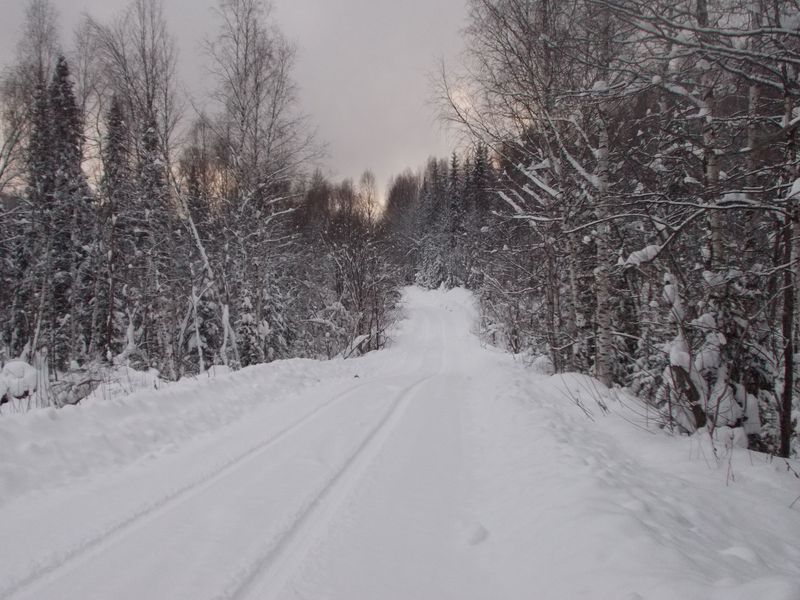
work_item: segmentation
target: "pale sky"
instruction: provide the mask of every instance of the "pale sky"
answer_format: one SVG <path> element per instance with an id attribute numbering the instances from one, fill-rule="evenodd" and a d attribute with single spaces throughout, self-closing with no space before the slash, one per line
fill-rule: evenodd
<path id="1" fill-rule="evenodd" d="M 319 138 L 328 144 L 328 158 L 325 164 L 331 176 L 358 178 L 364 169 L 372 169 L 382 190 L 390 177 L 408 167 L 420 167 L 429 155 L 447 155 L 454 143 L 436 120 L 428 77 L 442 57 L 449 63 L 455 61 L 462 46 L 459 32 L 465 23 L 465 0 L 273 0 L 275 21 L 299 50 L 294 74 L 303 108 L 316 126 Z M 215 23 L 211 9 L 217 0 L 163 0 L 165 13 L 180 50 L 180 75 L 183 83 L 194 96 L 200 96 L 207 78 L 203 66 L 201 41 L 214 33 Z M 73 28 L 85 11 L 102 21 L 114 16 L 127 4 L 127 0 L 53 0 L 62 16 L 62 44 L 70 48 Z M 0 63 L 6 64 L 13 58 L 26 0 L 0 0 Z"/>

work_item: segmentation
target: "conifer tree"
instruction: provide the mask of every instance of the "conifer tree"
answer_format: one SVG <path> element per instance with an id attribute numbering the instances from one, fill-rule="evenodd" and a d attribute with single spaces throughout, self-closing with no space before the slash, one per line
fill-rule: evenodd
<path id="1" fill-rule="evenodd" d="M 83 118 L 76 101 L 67 60 L 63 56 L 58 59 L 51 84 L 48 91 L 49 127 L 49 142 L 47 171 L 52 178 L 49 221 L 52 228 L 52 268 L 53 282 L 51 302 L 52 312 L 52 346 L 53 366 L 65 368 L 70 360 L 85 356 L 89 333 L 91 288 L 89 284 L 89 246 L 93 214 L 90 193 L 82 167 L 83 159 Z"/>
<path id="2" fill-rule="evenodd" d="M 256 319 L 254 307 L 249 293 L 245 293 L 240 302 L 238 308 L 238 316 L 236 324 L 236 336 L 239 343 L 240 358 L 242 367 L 250 366 L 265 361 L 265 355 L 262 342 L 260 338 L 258 324 Z"/>
<path id="3" fill-rule="evenodd" d="M 485 143 L 478 143 L 476 147 L 470 180 L 470 188 L 469 192 L 471 197 L 472 209 L 475 213 L 478 223 L 488 213 L 490 202 L 490 194 L 489 190 L 490 182 L 490 170 L 488 148 Z"/>
<path id="4" fill-rule="evenodd" d="M 132 217 L 137 234 L 137 265 L 138 277 L 135 304 L 135 309 L 140 325 L 140 348 L 144 351 L 150 365 L 166 371 L 173 378 L 176 374 L 174 343 L 169 325 L 168 304 L 170 267 L 175 233 L 177 229 L 171 207 L 165 162 L 160 144 L 156 116 L 151 114 L 144 130 L 140 144 L 136 198 L 136 209 Z"/>
<path id="5" fill-rule="evenodd" d="M 30 122 L 30 129 L 26 160 L 27 185 L 25 194 L 28 222 L 19 223 L 24 235 L 17 246 L 16 259 L 16 289 L 9 336 L 11 351 L 14 355 L 26 354 L 22 344 L 27 344 L 28 350 L 34 350 L 46 335 L 50 312 L 49 293 L 52 269 L 52 232 L 51 213 L 53 174 L 50 163 L 50 121 L 47 88 L 40 84 L 35 90 Z"/>
<path id="6" fill-rule="evenodd" d="M 431 288 L 438 288 L 447 278 L 447 270 L 443 254 L 447 238 L 445 234 L 448 220 L 449 204 L 447 194 L 447 187 L 446 162 L 442 165 L 436 158 L 430 158 L 423 179 L 420 197 L 421 209 L 418 213 L 421 245 L 418 268 L 417 281 L 420 285 Z"/>
<path id="7" fill-rule="evenodd" d="M 457 153 L 453 152 L 451 157 L 447 189 L 448 219 L 446 230 L 446 238 L 448 258 L 448 277 L 450 285 L 462 285 L 466 280 L 464 255 L 465 211 L 463 183 L 461 177 L 461 171 Z"/>
<path id="8" fill-rule="evenodd" d="M 102 261 L 98 264 L 96 310 L 95 327 L 97 346 L 103 350 L 103 356 L 109 358 L 122 350 L 127 323 L 124 313 L 123 291 L 126 284 L 127 259 L 132 255 L 126 253 L 125 235 L 131 236 L 131 232 L 124 229 L 126 222 L 125 216 L 133 209 L 131 196 L 133 189 L 129 134 L 120 98 L 114 95 L 106 119 L 106 133 L 102 151 L 103 177 L 101 181 L 102 209 L 98 211 L 103 243 Z M 132 250 L 136 244 L 129 244 L 126 249 Z"/>

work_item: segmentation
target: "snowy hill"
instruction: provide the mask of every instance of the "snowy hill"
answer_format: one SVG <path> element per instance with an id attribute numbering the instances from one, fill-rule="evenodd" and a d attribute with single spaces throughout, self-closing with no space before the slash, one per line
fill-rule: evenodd
<path id="1" fill-rule="evenodd" d="M 791 600 L 800 596 L 800 465 L 741 450 L 725 430 L 713 442 L 706 434 L 679 438 L 653 428 L 642 404 L 585 376 L 539 374 L 505 353 L 483 346 L 473 332 L 476 314 L 473 298 L 463 290 L 425 292 L 413 287 L 404 291 L 404 315 L 387 350 L 349 361 L 283 361 L 110 399 L 96 398 L 83 406 L 2 417 L 0 430 L 0 599 L 232 599 L 236 598 L 425 599 L 750 599 Z"/>

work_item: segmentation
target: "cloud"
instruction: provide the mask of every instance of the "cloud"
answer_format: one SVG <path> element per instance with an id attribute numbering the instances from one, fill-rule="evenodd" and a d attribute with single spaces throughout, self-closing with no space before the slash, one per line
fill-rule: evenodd
<path id="1" fill-rule="evenodd" d="M 449 143 L 428 103 L 431 93 L 427 76 L 440 58 L 453 60 L 461 46 L 459 31 L 466 15 L 465 0 L 406 0 L 400 4 L 395 0 L 273 0 L 274 16 L 282 30 L 297 45 L 298 55 L 295 76 L 303 109 L 317 126 L 321 140 L 329 144 L 329 168 L 335 176 L 357 178 L 364 169 L 373 169 L 382 190 L 391 175 L 405 167 L 417 167 L 431 154 L 443 155 L 449 153 Z M 186 88 L 198 101 L 209 88 L 201 47 L 203 39 L 213 34 L 215 27 L 213 10 L 216 0 L 164 0 L 165 13 L 180 49 L 180 75 Z M 84 11 L 105 20 L 128 4 L 126 0 L 85 0 L 70 2 L 55 2 L 63 18 L 63 38 L 66 45 L 70 43 L 70 33 Z M 0 50 L 6 64 L 11 61 L 22 20 L 24 3 L 20 0 L 6 1 L 0 26 Z"/>

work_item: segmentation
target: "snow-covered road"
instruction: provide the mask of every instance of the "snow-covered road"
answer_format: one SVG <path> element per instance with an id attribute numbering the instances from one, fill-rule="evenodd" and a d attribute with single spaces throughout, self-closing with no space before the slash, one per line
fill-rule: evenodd
<path id="1" fill-rule="evenodd" d="M 715 459 L 708 443 L 651 433 L 629 422 L 637 413 L 581 377 L 555 378 L 532 374 L 504 353 L 482 347 L 472 331 L 475 315 L 470 296 L 461 290 L 428 292 L 412 289 L 405 293 L 406 314 L 391 349 L 352 361 L 303 362 L 304 374 L 275 381 L 275 366 L 222 376 L 218 382 L 151 394 L 195 411 L 166 413 L 167 429 L 187 428 L 190 432 L 167 443 L 156 432 L 119 458 L 118 468 L 89 457 L 73 477 L 2 479 L 0 483 L 17 481 L 19 492 L 0 495 L 0 599 L 75 600 L 333 599 L 354 600 L 578 598 L 597 599 L 741 598 L 800 599 L 800 510 L 788 508 L 800 485 L 783 467 L 737 450 Z M 55 419 L 52 445 L 39 447 L 43 467 L 70 464 L 57 450 L 76 444 L 55 417 L 21 415 L 5 426 L 49 431 L 37 419 Z M 77 433 L 89 416 L 105 409 L 97 402 L 64 417 Z M 142 399 L 118 406 L 122 422 L 132 413 L 154 409 Z M 227 403 L 245 406 L 229 419 L 212 408 Z M 613 414 L 604 415 L 594 400 L 605 393 Z M 102 453 L 102 436 L 87 434 L 86 443 Z M 197 433 L 192 422 L 220 423 Z M 16 441 L 36 453 L 36 443 Z M 587 418 L 576 399 L 594 416 Z M 197 408 L 211 394 L 213 403 Z"/>

